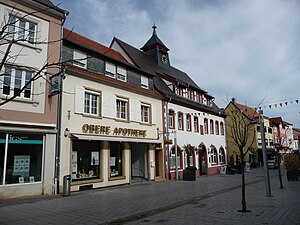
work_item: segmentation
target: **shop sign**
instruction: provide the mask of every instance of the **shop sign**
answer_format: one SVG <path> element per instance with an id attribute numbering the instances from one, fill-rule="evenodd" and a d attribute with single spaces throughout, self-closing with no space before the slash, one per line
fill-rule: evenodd
<path id="1" fill-rule="evenodd" d="M 84 124 L 82 127 L 83 134 L 84 133 L 90 133 L 106 135 L 122 136 L 141 137 L 146 137 L 146 130 L 133 129 L 127 128 L 122 128 L 116 127 L 112 129 L 110 126 L 105 126 L 89 124 Z"/>

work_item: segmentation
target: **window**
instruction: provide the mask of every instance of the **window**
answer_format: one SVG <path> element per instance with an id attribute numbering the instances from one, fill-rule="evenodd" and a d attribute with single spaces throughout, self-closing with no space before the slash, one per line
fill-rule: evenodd
<path id="1" fill-rule="evenodd" d="M 215 129 L 216 135 L 219 135 L 219 122 L 217 121 L 215 121 Z"/>
<path id="2" fill-rule="evenodd" d="M 191 125 L 191 116 L 192 115 L 188 114 L 186 116 L 186 123 L 187 131 L 191 131 L 192 130 Z"/>
<path id="3" fill-rule="evenodd" d="M 196 116 L 194 116 L 194 130 L 195 132 L 199 132 L 199 126 L 198 117 Z"/>
<path id="4" fill-rule="evenodd" d="M 100 178 L 100 143 L 95 141 L 74 141 L 73 143 L 72 160 L 72 180 L 75 180 Z"/>
<path id="5" fill-rule="evenodd" d="M 200 125 L 200 134 L 203 135 L 204 135 L 204 130 L 203 125 Z"/>
<path id="6" fill-rule="evenodd" d="M 169 110 L 169 128 L 175 129 L 173 128 L 175 128 L 175 112 L 173 110 Z"/>
<path id="7" fill-rule="evenodd" d="M 39 134 L 15 133 L 10 133 L 4 134 L 3 132 L 0 136 L 0 172 L 1 170 L 0 179 L 0 185 L 11 184 L 18 184 L 27 183 L 40 182 L 42 174 L 43 135 Z M 3 174 L 5 174 L 5 178 L 4 180 Z"/>
<path id="8" fill-rule="evenodd" d="M 117 109 L 116 116 L 119 119 L 128 120 L 129 117 L 128 112 L 128 100 L 122 99 L 117 99 L 116 102 Z"/>
<path id="9" fill-rule="evenodd" d="M 126 69 L 119 67 L 117 67 L 117 79 L 122 81 L 126 82 Z"/>
<path id="10" fill-rule="evenodd" d="M 73 65 L 75 65 L 82 68 L 86 68 L 87 62 L 87 57 L 86 53 L 79 51 L 75 49 L 74 48 L 73 59 Z"/>
<path id="11" fill-rule="evenodd" d="M 204 121 L 204 133 L 207 134 L 208 134 L 208 119 L 205 118 Z"/>
<path id="12" fill-rule="evenodd" d="M 105 75 L 109 77 L 115 78 L 116 70 L 116 66 L 114 64 L 107 62 L 106 61 L 105 68 Z"/>
<path id="13" fill-rule="evenodd" d="M 141 87 L 147 89 L 149 88 L 149 82 L 148 77 L 142 76 L 141 74 Z"/>
<path id="14" fill-rule="evenodd" d="M 21 98 L 30 99 L 31 99 L 32 91 L 32 85 L 30 81 L 32 78 L 32 72 L 28 71 L 21 70 L 10 67 L 5 67 L 3 82 L 2 89 L 2 93 L 3 95 L 16 96 Z M 21 93 L 21 89 L 27 84 L 28 82 L 28 84 L 25 89 Z"/>
<path id="15" fill-rule="evenodd" d="M 211 151 L 211 163 L 213 164 L 217 164 L 217 151 L 214 147 Z"/>
<path id="16" fill-rule="evenodd" d="M 145 104 L 141 104 L 141 121 L 145 123 L 150 123 L 150 105 Z"/>
<path id="17" fill-rule="evenodd" d="M 95 115 L 99 115 L 99 97 L 100 93 L 96 93 L 87 91 L 85 92 L 84 101 L 84 113 Z"/>
<path id="18" fill-rule="evenodd" d="M 268 129 L 268 133 L 272 134 L 273 132 L 272 133 L 272 128 L 269 127 Z"/>
<path id="19" fill-rule="evenodd" d="M 116 177 L 124 175 L 122 174 L 123 170 L 122 171 L 123 163 L 123 154 L 122 143 L 118 142 L 110 142 L 110 160 L 109 164 L 110 168 L 110 177 Z"/>
<path id="20" fill-rule="evenodd" d="M 224 150 L 222 147 L 219 151 L 219 162 L 221 163 L 225 163 L 225 155 Z"/>
<path id="21" fill-rule="evenodd" d="M 184 120 L 183 122 L 184 118 L 183 120 L 183 114 L 184 113 L 180 112 L 178 114 L 178 129 L 180 130 L 184 130 Z"/>
<path id="22" fill-rule="evenodd" d="M 210 134 L 214 134 L 214 125 L 213 120 L 210 120 Z"/>
<path id="23" fill-rule="evenodd" d="M 224 127 L 223 122 L 220 122 L 220 127 L 221 135 L 224 135 Z"/>
<path id="24" fill-rule="evenodd" d="M 12 39 L 29 42 L 30 43 L 34 43 L 36 40 L 36 38 L 37 24 L 33 22 L 27 20 L 23 18 L 22 19 L 12 15 L 9 16 L 8 29 L 8 37 Z"/>
<path id="25" fill-rule="evenodd" d="M 171 153 L 171 168 L 174 169 L 176 168 L 176 156 L 175 149 L 173 146 Z M 180 151 L 177 147 L 177 168 L 180 168 Z"/>

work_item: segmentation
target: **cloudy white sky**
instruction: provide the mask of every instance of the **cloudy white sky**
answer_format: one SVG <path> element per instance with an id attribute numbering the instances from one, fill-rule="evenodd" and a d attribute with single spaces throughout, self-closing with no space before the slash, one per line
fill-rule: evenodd
<path id="1" fill-rule="evenodd" d="M 294 0 L 164 0 L 53 0 L 54 5 L 60 3 L 60 7 L 70 12 L 64 27 L 70 28 L 74 27 L 74 31 L 103 44 L 108 46 L 114 36 L 138 48 L 142 47 L 152 34 L 152 24 L 156 23 L 158 36 L 170 50 L 169 53 L 172 66 L 176 67 L 188 73 L 198 85 L 216 98 L 216 103 L 221 107 L 225 107 L 232 97 L 236 98 L 238 102 L 256 108 L 263 99 L 262 106 L 265 115 L 270 117 L 281 116 L 284 120 L 294 124 L 294 127 L 300 127 L 300 0 Z"/>

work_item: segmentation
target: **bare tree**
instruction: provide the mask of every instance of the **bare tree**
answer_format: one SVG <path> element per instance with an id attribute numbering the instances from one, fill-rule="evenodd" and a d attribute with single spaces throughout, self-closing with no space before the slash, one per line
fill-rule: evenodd
<path id="1" fill-rule="evenodd" d="M 254 150 L 253 146 L 255 142 L 256 138 L 255 126 L 256 122 L 253 118 L 245 113 L 235 105 L 234 101 L 231 101 L 225 110 L 226 114 L 226 122 L 227 142 L 233 146 L 237 147 L 241 161 L 240 164 L 241 168 L 242 182 L 242 207 L 240 212 L 248 212 L 246 205 L 246 200 L 245 179 L 245 157 L 248 152 L 253 152 Z"/>
<path id="2" fill-rule="evenodd" d="M 24 65 L 17 63 L 20 58 L 29 57 L 31 56 L 23 54 L 26 45 L 33 45 L 38 48 L 39 46 L 52 44 L 63 41 L 61 39 L 48 41 L 44 40 L 39 40 L 38 36 L 39 32 L 34 24 L 29 22 L 25 27 L 25 21 L 27 21 L 27 17 L 33 16 L 51 9 L 48 7 L 28 13 L 21 13 L 14 7 L 7 16 L 5 16 L 1 22 L 0 35 L 0 80 L 2 84 L 1 91 L 6 95 L 7 95 L 5 99 L 0 100 L 0 106 L 2 106 L 13 100 L 23 92 L 30 88 L 33 82 L 39 79 L 45 79 L 46 83 L 50 81 L 46 76 L 48 70 L 54 68 L 58 71 L 61 67 L 62 63 L 59 59 L 54 62 L 49 62 L 49 55 L 48 57 L 40 68 L 35 68 L 29 65 Z M 14 87 L 13 90 L 10 84 L 11 78 L 11 68 L 28 71 L 30 74 L 22 85 L 18 84 L 18 87 Z M 15 45 L 21 46 L 17 53 L 13 50 Z M 31 96 L 34 93 L 30 93 Z"/>

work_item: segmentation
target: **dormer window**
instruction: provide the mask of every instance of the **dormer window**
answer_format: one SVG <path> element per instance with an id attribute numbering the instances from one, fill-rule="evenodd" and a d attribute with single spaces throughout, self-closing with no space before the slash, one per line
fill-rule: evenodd
<path id="1" fill-rule="evenodd" d="M 149 88 L 149 81 L 148 77 L 142 76 L 141 74 L 141 87 L 147 89 Z"/>
<path id="2" fill-rule="evenodd" d="M 126 82 L 126 69 L 118 66 L 117 69 L 117 79 L 122 81 Z"/>
<path id="3" fill-rule="evenodd" d="M 107 62 L 106 61 L 105 67 L 106 65 L 105 70 L 105 75 L 109 77 L 115 78 L 116 72 L 116 66 L 114 64 Z"/>
<path id="4" fill-rule="evenodd" d="M 73 57 L 73 65 L 75 65 L 79 67 L 84 68 L 86 69 L 87 61 L 87 57 L 86 53 L 76 50 L 74 50 Z"/>

